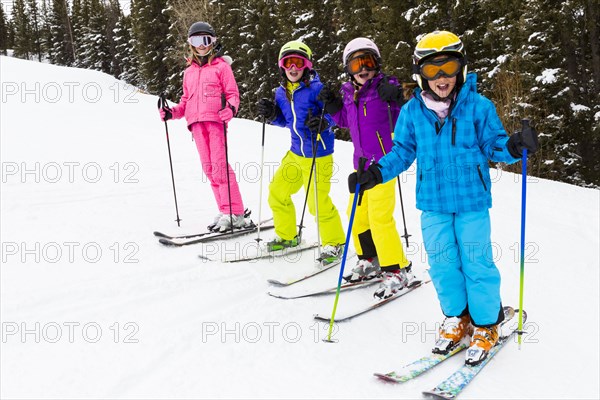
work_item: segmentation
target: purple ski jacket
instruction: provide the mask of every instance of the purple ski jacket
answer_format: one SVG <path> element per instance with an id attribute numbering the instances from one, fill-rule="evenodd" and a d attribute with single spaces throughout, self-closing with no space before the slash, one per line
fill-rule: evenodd
<path id="1" fill-rule="evenodd" d="M 391 107 L 391 123 L 388 112 L 388 103 L 380 99 L 377 91 L 377 87 L 384 77 L 384 73 L 380 73 L 363 85 L 357 94 L 356 101 L 354 99 L 354 85 L 350 82 L 344 83 L 340 90 L 343 101 L 343 109 L 331 116 L 338 126 L 345 128 L 349 128 L 352 141 L 354 145 L 354 168 L 358 169 L 358 161 L 361 156 L 369 160 L 367 167 L 373 159 L 374 164 L 384 155 L 381 145 L 382 142 L 386 154 L 392 149 L 392 131 L 400 111 L 399 105 L 395 102 L 390 102 Z M 398 80 L 391 75 L 389 82 L 398 85 Z"/>

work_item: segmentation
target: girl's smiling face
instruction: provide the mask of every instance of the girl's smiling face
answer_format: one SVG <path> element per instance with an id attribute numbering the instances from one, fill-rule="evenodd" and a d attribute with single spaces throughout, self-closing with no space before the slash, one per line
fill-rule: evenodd
<path id="1" fill-rule="evenodd" d="M 452 92 L 455 86 L 456 86 L 457 76 L 451 78 L 442 76 L 437 79 L 428 81 L 428 85 L 433 92 L 441 98 L 444 99 L 449 96 Z"/>
<path id="2" fill-rule="evenodd" d="M 293 83 L 295 83 L 301 79 L 304 71 L 304 68 L 300 69 L 297 69 L 295 65 L 292 65 L 290 69 L 285 71 L 286 76 L 289 81 Z"/>
<path id="3" fill-rule="evenodd" d="M 374 77 L 376 73 L 377 72 L 373 70 L 369 71 L 364 67 L 363 68 L 359 73 L 353 75 L 353 77 L 356 81 L 358 84 L 363 85 L 368 81 Z M 358 51 L 353 54 L 352 53 L 352 57 L 356 57 L 365 54 L 365 52 L 363 51 Z"/>
<path id="4" fill-rule="evenodd" d="M 202 46 L 195 47 L 195 49 L 199 56 L 204 56 L 208 54 L 212 48 L 213 45 L 211 43 L 209 46 L 205 46 L 201 45 Z"/>

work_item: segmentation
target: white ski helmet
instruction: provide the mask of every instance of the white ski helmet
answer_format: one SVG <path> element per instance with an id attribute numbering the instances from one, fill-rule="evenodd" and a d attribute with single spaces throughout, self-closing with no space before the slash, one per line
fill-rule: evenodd
<path id="1" fill-rule="evenodd" d="M 375 55 L 379 66 L 381 62 L 381 57 L 379 49 L 373 41 L 367 38 L 360 37 L 352 40 L 347 44 L 344 50 L 343 55 L 343 62 L 344 68 L 346 68 L 348 60 L 353 53 L 360 50 L 370 52 Z"/>

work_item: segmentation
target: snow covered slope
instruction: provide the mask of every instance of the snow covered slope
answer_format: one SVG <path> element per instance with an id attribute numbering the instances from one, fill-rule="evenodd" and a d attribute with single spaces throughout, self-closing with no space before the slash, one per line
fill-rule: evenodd
<path id="1" fill-rule="evenodd" d="M 442 318 L 432 284 L 380 309 L 343 325 L 335 333 L 338 344 L 323 344 L 327 325 L 313 322 L 313 313 L 331 313 L 333 296 L 284 301 L 267 296 L 267 278 L 282 279 L 312 268 L 312 253 L 284 262 L 265 261 L 233 264 L 203 261 L 196 256 L 201 253 L 216 259 L 251 249 L 255 235 L 220 244 L 197 245 L 186 248 L 165 248 L 151 235 L 154 230 L 176 233 L 202 231 L 217 211 L 208 184 L 202 174 L 195 147 L 183 121 L 168 122 L 182 227 L 177 229 L 163 122 L 157 118 L 156 97 L 144 95 L 104 74 L 1 57 L 1 225 L 2 263 L 0 273 L 2 338 L 0 352 L 1 398 L 418 398 L 463 362 L 459 356 L 412 382 L 396 387 L 378 382 L 371 374 L 396 369 L 431 349 L 436 329 Z M 465 398 L 599 398 L 599 191 L 532 178 L 528 186 L 527 249 L 525 304 L 530 321 L 521 351 L 514 343 L 498 354 L 460 397 Z M 503 275 L 503 303 L 518 305 L 519 277 L 520 178 L 499 170 L 494 178 L 492 220 L 497 263 Z M 230 124 L 229 147 L 243 195 L 256 221 L 259 205 L 258 163 L 260 159 L 261 124 L 236 118 Z M 410 257 L 418 274 L 425 274 L 426 260 L 420 233 L 419 213 L 414 207 L 415 175 L 410 171 L 402 175 L 407 224 L 411 236 Z M 336 141 L 333 201 L 344 214 L 348 203 L 346 178 L 351 168 L 352 144 Z M 289 145 L 289 132 L 267 126 L 266 173 L 270 178 Z M 336 285 L 338 268 L 288 290 L 299 291 Z M 372 288 L 341 295 L 338 313 L 348 306 L 370 301 Z M 315 223 L 308 217 L 304 236 L 310 241 L 316 240 Z M 264 182 L 262 215 L 269 218 Z M 299 216 L 304 194 L 295 196 Z M 397 206 L 397 224 L 402 231 L 400 210 Z"/>

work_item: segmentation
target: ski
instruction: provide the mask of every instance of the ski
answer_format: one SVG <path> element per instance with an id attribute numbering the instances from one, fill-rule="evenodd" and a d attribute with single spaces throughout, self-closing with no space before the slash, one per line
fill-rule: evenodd
<path id="1" fill-rule="evenodd" d="M 309 273 L 283 282 L 278 280 L 272 279 L 268 279 L 267 282 L 273 285 L 282 287 L 286 287 L 305 280 L 315 276 L 337 265 L 341 264 L 342 260 L 341 259 L 334 262 L 327 264 L 321 265 Z M 355 255 L 348 255 L 348 260 Z M 277 295 L 273 297 L 278 297 Z M 280 298 L 285 298 L 284 296 Z"/>
<path id="2" fill-rule="evenodd" d="M 165 237 L 161 237 L 158 242 L 164 245 L 180 247 L 200 243 L 204 243 L 221 239 L 226 239 L 240 236 L 255 232 L 259 229 L 257 225 L 252 225 L 244 228 L 239 228 L 233 231 L 221 232 L 207 232 L 203 234 L 194 236 L 188 239 L 182 238 L 169 239 Z M 261 231 L 264 230 L 274 229 L 274 225 L 261 225 Z"/>
<path id="3" fill-rule="evenodd" d="M 344 322 L 378 308 L 395 300 L 432 281 L 430 279 L 425 281 L 421 281 L 409 288 L 405 288 L 386 299 L 380 300 L 375 303 L 368 306 L 335 318 L 334 322 Z M 323 316 L 317 313 L 313 318 L 320 321 L 329 322 L 331 318 L 328 316 Z"/>
<path id="4" fill-rule="evenodd" d="M 337 293 L 337 286 L 331 288 L 295 295 L 285 295 L 269 292 L 268 291 L 268 295 L 276 298 L 285 299 L 296 299 L 317 296 L 333 294 Z M 349 291 L 373 285 L 382 281 L 382 279 L 374 279 L 367 281 L 363 281 L 351 283 L 347 283 L 340 286 L 340 291 Z M 300 280 L 308 279 L 305 277 Z M 308 277 L 315 276 L 313 275 L 308 276 Z"/>
<path id="5" fill-rule="evenodd" d="M 387 373 L 374 373 L 375 376 L 386 382 L 399 383 L 403 383 L 413 379 L 432 369 L 433 368 L 449 358 L 461 352 L 469 346 L 465 343 L 462 342 L 458 344 L 446 354 L 439 354 L 431 353 L 403 367 L 398 371 L 394 371 Z M 503 324 L 511 320 L 514 316 L 514 309 L 511 307 L 504 307 L 505 321 Z"/>
<path id="6" fill-rule="evenodd" d="M 510 340 L 516 332 L 516 328 L 511 328 L 510 333 L 500 338 L 498 342 L 490 351 L 487 357 L 480 363 L 474 366 L 464 365 L 457 370 L 434 388 L 428 391 L 423 391 L 424 395 L 438 399 L 452 400 L 456 398 L 473 379 L 488 363 Z M 509 321 L 515 322 L 512 319 L 501 325 L 501 328 L 509 325 Z M 525 323 L 527 316 L 525 311 L 523 311 L 523 320 Z M 516 313 L 518 311 L 512 310 Z"/>
<path id="7" fill-rule="evenodd" d="M 387 373 L 374 373 L 374 375 L 384 381 L 395 383 L 403 383 L 415 378 L 428 371 L 434 367 L 468 347 L 465 343 L 461 343 L 446 354 L 437 354 L 431 353 L 405 366 L 398 372 L 394 371 Z"/>
<path id="8" fill-rule="evenodd" d="M 204 232 L 200 233 L 196 233 L 181 235 L 169 235 L 159 231 L 153 231 L 153 235 L 160 238 L 171 239 L 169 240 L 180 239 L 185 239 L 198 238 L 203 237 L 208 235 L 212 235 L 219 232 L 209 231 Z M 270 222 L 274 219 L 272 218 L 261 221 L 261 225 L 263 225 L 268 222 Z M 246 217 L 249 217 L 250 213 L 247 212 Z"/>
<path id="9" fill-rule="evenodd" d="M 294 247 L 286 248 L 285 249 L 271 252 L 267 252 L 266 250 L 259 247 L 259 254 L 250 256 L 246 256 L 233 258 L 224 260 L 224 262 L 233 263 L 248 261 L 254 261 L 258 260 L 282 258 L 302 252 L 306 250 L 314 249 L 318 247 L 318 243 L 308 244 L 302 243 L 299 245 Z M 267 229 L 274 227 L 268 227 L 262 226 L 260 230 Z"/>

